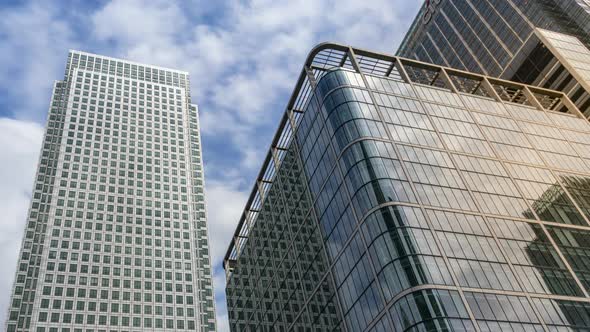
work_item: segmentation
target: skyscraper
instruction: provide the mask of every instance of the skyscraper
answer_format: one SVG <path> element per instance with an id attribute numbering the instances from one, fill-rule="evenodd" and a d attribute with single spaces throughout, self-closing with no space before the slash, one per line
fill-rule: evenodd
<path id="1" fill-rule="evenodd" d="M 400 56 L 506 79 L 565 92 L 587 118 L 590 117 L 590 27 L 590 6 L 587 0 L 434 0 L 425 2 L 421 8 L 397 53 Z"/>
<path id="2" fill-rule="evenodd" d="M 310 52 L 240 220 L 224 261 L 227 278 L 227 299 L 231 330 L 237 331 L 542 331 L 586 329 L 590 324 L 590 156 L 590 124 L 565 93 L 524 84 L 336 44 L 321 44 Z"/>
<path id="3" fill-rule="evenodd" d="M 7 323 L 7 331 L 63 332 L 150 331 L 176 331 L 185 330 L 214 331 L 216 327 L 203 188 L 203 171 L 197 106 L 191 104 L 189 77 L 187 73 L 78 51 L 69 51 L 64 79 L 55 83 L 27 222 L 16 274 Z"/>

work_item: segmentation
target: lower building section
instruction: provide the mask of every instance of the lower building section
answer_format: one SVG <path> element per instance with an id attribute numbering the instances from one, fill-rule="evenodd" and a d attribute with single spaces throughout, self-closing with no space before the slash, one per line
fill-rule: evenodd
<path id="1" fill-rule="evenodd" d="M 305 66 L 277 136 L 268 155 L 226 257 L 227 297 L 231 330 L 235 331 L 573 331 L 590 327 L 590 153 L 590 125 L 565 94 L 332 44 L 314 48 Z"/>

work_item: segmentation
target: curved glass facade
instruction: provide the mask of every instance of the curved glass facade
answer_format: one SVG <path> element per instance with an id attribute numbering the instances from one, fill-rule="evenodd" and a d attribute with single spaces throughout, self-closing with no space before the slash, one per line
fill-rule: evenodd
<path id="1" fill-rule="evenodd" d="M 587 210 L 590 203 L 590 123 L 575 116 L 409 82 L 339 68 L 323 72 L 311 94 L 258 213 L 256 221 L 249 229 L 248 238 L 228 271 L 227 300 L 232 331 L 514 331 L 570 330 L 590 325 L 589 277 L 590 231 Z"/>

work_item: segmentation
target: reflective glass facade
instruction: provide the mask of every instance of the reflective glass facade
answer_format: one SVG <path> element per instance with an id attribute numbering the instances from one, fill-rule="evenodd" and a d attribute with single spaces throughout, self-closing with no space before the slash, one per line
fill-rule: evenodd
<path id="1" fill-rule="evenodd" d="M 64 80 L 55 83 L 36 179 L 13 289 L 7 323 L 7 331 L 50 332 L 175 331 L 185 330 L 212 331 L 216 329 L 203 190 L 203 175 L 197 107 L 191 104 L 189 77 L 187 73 L 76 51 L 69 51 Z"/>
<path id="2" fill-rule="evenodd" d="M 590 9 L 586 0 L 432 0 L 424 3 L 397 53 L 400 56 L 525 83 L 566 92 L 570 98 L 586 116 L 590 118 L 590 81 L 578 70 L 578 66 L 570 64 L 571 59 L 564 58 L 554 52 L 538 35 L 541 29 L 563 34 L 565 42 L 572 37 L 586 48 L 590 47 Z M 582 70 L 590 70 L 589 65 Z"/>
<path id="3" fill-rule="evenodd" d="M 322 44 L 311 52 L 225 258 L 228 307 L 231 331 L 580 331 L 590 326 L 590 265 L 587 258 L 590 252 L 590 125 L 564 94 L 334 44 Z M 547 110 L 556 101 L 567 104 L 568 113 Z M 507 89 L 519 91 L 514 98 L 503 93 Z"/>

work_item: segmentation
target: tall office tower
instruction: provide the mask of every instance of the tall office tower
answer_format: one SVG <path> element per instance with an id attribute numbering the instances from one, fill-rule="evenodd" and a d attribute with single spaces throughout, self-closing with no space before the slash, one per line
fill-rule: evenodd
<path id="1" fill-rule="evenodd" d="M 590 27 L 590 2 L 586 0 L 432 0 L 424 3 L 396 55 L 506 79 L 565 92 L 587 118 L 590 117 Z"/>
<path id="2" fill-rule="evenodd" d="M 203 174 L 197 106 L 192 106 L 188 73 L 70 50 L 63 81 L 57 81 L 55 85 L 12 295 L 7 323 L 7 331 L 66 332 L 148 331 L 176 331 L 187 330 L 212 331 L 216 328 L 203 189 Z"/>
<path id="3" fill-rule="evenodd" d="M 587 329 L 590 322 L 590 125 L 572 102 L 561 92 L 335 44 L 321 44 L 310 53 L 285 112 L 225 258 L 230 326 L 233 331 L 558 331 Z M 553 111 L 555 105 L 566 107 L 567 112 Z M 517 98 L 509 98 L 505 90 L 515 91 Z"/>

